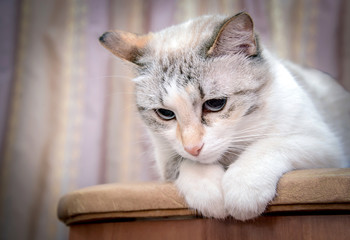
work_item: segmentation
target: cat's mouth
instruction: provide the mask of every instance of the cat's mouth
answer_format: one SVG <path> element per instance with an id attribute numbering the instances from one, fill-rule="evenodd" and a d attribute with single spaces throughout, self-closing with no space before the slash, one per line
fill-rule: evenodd
<path id="1" fill-rule="evenodd" d="M 219 162 L 221 160 L 222 154 L 215 152 L 209 153 L 207 152 L 204 143 L 198 154 L 191 154 L 186 151 L 179 153 L 182 157 L 193 161 L 196 162 L 204 164 L 211 164 Z"/>
<path id="2" fill-rule="evenodd" d="M 242 149 L 238 150 L 236 149 L 232 150 L 230 147 L 226 148 L 223 146 L 219 147 L 210 145 L 211 144 L 203 144 L 203 145 L 200 150 L 198 155 L 194 155 L 190 154 L 186 151 L 182 151 L 178 152 L 179 155 L 186 159 L 192 160 L 192 161 L 204 164 L 212 164 L 219 163 L 223 165 L 223 166 L 232 164 L 239 156 L 242 152 L 243 151 Z"/>

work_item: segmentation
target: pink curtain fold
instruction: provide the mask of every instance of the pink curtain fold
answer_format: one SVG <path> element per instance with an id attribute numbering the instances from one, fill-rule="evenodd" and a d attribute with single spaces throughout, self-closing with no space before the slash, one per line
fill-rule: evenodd
<path id="1" fill-rule="evenodd" d="M 24 0 L 8 1 L 0 1 L 0 146 L 0 239 L 67 239 L 68 230 L 56 217 L 57 202 L 62 195 L 75 189 L 103 183 L 157 180 L 151 146 L 145 129 L 134 105 L 133 84 L 131 80 L 134 76 L 129 65 L 110 54 L 99 44 L 98 39 L 103 32 L 114 28 L 137 33 L 156 31 L 204 14 L 219 14 L 232 15 L 241 11 L 247 11 L 255 21 L 255 26 L 263 43 L 282 59 L 289 59 L 303 65 L 317 68 L 335 77 L 346 89 L 350 90 L 350 3 L 345 0 L 319 0 L 301 1 L 263 0 L 259 1 L 247 0 L 176 0 L 172 1 L 152 0 L 139 1 L 135 0 Z"/>

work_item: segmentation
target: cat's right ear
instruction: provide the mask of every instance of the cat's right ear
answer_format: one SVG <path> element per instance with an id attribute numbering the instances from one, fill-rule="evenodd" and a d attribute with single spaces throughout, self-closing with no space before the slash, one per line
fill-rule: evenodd
<path id="1" fill-rule="evenodd" d="M 114 31 L 109 31 L 104 33 L 99 39 L 100 43 L 107 49 L 115 55 L 120 58 L 126 60 L 135 64 L 137 64 L 137 60 L 141 57 L 151 37 L 151 34 L 145 35 L 137 35 L 132 33 L 116 30 Z"/>
<path id="2" fill-rule="evenodd" d="M 225 21 L 223 25 L 220 29 L 212 45 L 206 54 L 209 56 L 220 56 L 224 55 L 237 54 L 239 53 L 244 54 L 247 56 L 253 56 L 258 54 L 258 44 L 256 36 L 254 32 L 254 26 L 252 18 L 246 13 L 242 12 L 232 17 Z"/>

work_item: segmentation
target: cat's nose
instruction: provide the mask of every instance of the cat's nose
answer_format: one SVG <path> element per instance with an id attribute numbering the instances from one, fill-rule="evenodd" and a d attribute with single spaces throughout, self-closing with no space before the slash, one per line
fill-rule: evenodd
<path id="1" fill-rule="evenodd" d="M 204 144 L 202 142 L 201 144 L 191 147 L 186 147 L 186 146 L 184 147 L 185 151 L 192 155 L 193 156 L 198 156 L 200 153 L 202 149 Z"/>

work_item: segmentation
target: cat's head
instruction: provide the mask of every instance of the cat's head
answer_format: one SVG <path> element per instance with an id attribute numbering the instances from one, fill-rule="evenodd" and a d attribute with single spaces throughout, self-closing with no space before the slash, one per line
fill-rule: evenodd
<path id="1" fill-rule="evenodd" d="M 166 29 L 157 33 L 150 33 L 146 35 L 140 35 L 119 31 L 110 31 L 101 36 L 100 41 L 105 47 L 118 57 L 133 63 L 139 74 L 135 79 L 136 103 L 143 119 L 153 133 L 161 137 L 166 145 L 182 157 L 205 163 L 212 163 L 219 160 L 226 154 L 234 154 L 242 149 L 245 143 L 244 132 L 249 134 L 249 128 L 259 120 L 258 113 L 263 106 L 262 92 L 266 85 L 269 75 L 256 35 L 253 29 L 253 21 L 247 13 L 241 13 L 229 18 L 218 16 L 206 16 L 175 26 Z"/>

